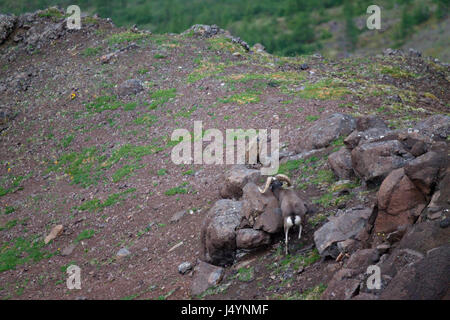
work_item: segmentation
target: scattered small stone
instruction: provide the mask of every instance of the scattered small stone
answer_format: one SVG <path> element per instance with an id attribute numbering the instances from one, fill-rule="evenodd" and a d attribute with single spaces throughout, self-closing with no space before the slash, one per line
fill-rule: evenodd
<path id="1" fill-rule="evenodd" d="M 126 248 L 122 248 L 117 252 L 116 256 L 119 258 L 122 258 L 127 256 L 131 254 L 131 252 Z"/>
<path id="2" fill-rule="evenodd" d="M 178 267 L 178 269 L 179 273 L 183 275 L 187 273 L 188 271 L 192 269 L 192 264 L 188 262 L 185 262 L 181 263 Z"/>
<path id="3" fill-rule="evenodd" d="M 448 218 L 446 218 L 441 221 L 440 222 L 440 227 L 443 228 L 447 228 L 450 224 L 450 218 L 446 217 Z"/>
<path id="4" fill-rule="evenodd" d="M 171 223 L 175 223 L 179 221 L 185 216 L 186 212 L 187 211 L 180 211 L 176 213 L 171 217 L 170 221 Z"/>
<path id="5" fill-rule="evenodd" d="M 310 67 L 306 64 L 301 64 L 300 69 L 302 70 L 306 70 Z"/>
<path id="6" fill-rule="evenodd" d="M 51 241 L 57 237 L 62 234 L 64 228 L 63 225 L 58 225 L 54 227 L 53 228 L 49 234 L 47 236 L 44 241 L 45 244 L 47 244 Z"/>
<path id="7" fill-rule="evenodd" d="M 77 245 L 73 243 L 71 244 L 62 250 L 61 255 L 63 256 L 67 256 L 71 255 L 74 250 L 75 249 Z"/>

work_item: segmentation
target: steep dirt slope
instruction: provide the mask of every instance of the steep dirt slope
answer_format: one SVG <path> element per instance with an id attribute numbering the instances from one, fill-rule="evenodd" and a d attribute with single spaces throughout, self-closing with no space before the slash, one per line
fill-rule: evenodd
<path id="1" fill-rule="evenodd" d="M 194 120 L 203 120 L 203 128 L 233 128 L 280 129 L 280 141 L 289 152 L 295 150 L 304 129 L 336 111 L 355 115 L 378 114 L 394 128 L 410 127 L 417 121 L 435 113 L 449 113 L 449 68 L 426 59 L 392 53 L 371 58 L 328 61 L 318 56 L 291 58 L 277 57 L 261 52 L 250 52 L 220 34 L 210 37 L 201 37 L 192 32 L 181 35 L 155 35 L 137 30 L 121 30 L 104 20 L 84 17 L 82 30 L 66 30 L 61 19 L 36 14 L 27 16 L 0 47 L 0 106 L 2 114 L 0 148 L 0 298 L 5 299 L 123 299 L 188 299 L 192 277 L 178 274 L 178 265 L 184 261 L 195 262 L 199 252 L 199 227 L 207 210 L 219 197 L 219 189 L 228 166 L 204 165 L 174 165 L 169 155 L 174 144 L 169 140 L 174 129 L 185 128 L 192 131 Z M 369 202 L 374 193 L 358 186 L 353 197 L 320 201 L 336 179 L 328 167 L 325 152 L 303 167 L 289 168 L 289 173 L 302 184 L 304 197 L 316 200 L 317 212 L 311 217 L 302 241 L 295 242 L 291 257 L 284 257 L 279 242 L 250 256 L 250 275 L 228 269 L 225 282 L 230 285 L 205 297 L 241 299 L 318 297 L 328 281 L 330 261 L 320 262 L 316 251 L 312 249 L 312 234 L 330 213 L 353 204 Z M 82 268 L 82 290 L 68 290 L 66 286 L 66 267 L 74 263 Z M 140 80 L 144 90 L 126 96 L 117 94 L 121 84 L 128 79 Z M 58 224 L 65 226 L 62 234 L 45 246 L 42 239 Z M 297 276 L 293 267 L 300 255 L 309 261 L 306 270 Z M 187 213 L 177 222 L 169 222 L 173 215 L 181 210 Z M 131 254 L 122 258 L 115 256 L 121 248 L 127 248 Z M 103 56 L 121 49 L 113 58 Z M 329 150 L 341 145 L 343 141 L 337 141 Z"/>

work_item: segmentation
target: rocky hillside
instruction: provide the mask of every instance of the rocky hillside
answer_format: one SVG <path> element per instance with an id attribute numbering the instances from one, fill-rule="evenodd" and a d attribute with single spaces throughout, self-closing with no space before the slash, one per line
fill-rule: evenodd
<path id="1" fill-rule="evenodd" d="M 110 20 L 84 16 L 81 30 L 68 30 L 62 14 L 50 9 L 20 16 L 0 15 L 0 299 L 422 299 L 449 299 L 449 168 L 448 164 L 450 67 L 413 50 L 405 52 L 387 49 L 372 57 L 330 60 L 317 55 L 289 58 L 270 55 L 260 46 L 253 47 L 216 26 L 195 26 L 180 34 L 153 34 L 145 30 L 116 28 Z M 194 120 L 203 120 L 203 128 L 280 129 L 280 173 L 290 176 L 297 194 L 305 201 L 307 210 L 301 240 L 293 230 L 286 255 L 278 200 L 270 192 L 264 196 L 256 190 L 266 182 L 257 167 L 225 165 L 173 164 L 170 150 L 177 144 L 169 139 L 174 129 L 185 128 L 192 132 Z M 67 269 L 71 264 L 81 267 L 81 290 L 69 290 L 66 285 Z M 367 268 L 372 265 L 380 267 L 381 289 L 367 288 Z"/>

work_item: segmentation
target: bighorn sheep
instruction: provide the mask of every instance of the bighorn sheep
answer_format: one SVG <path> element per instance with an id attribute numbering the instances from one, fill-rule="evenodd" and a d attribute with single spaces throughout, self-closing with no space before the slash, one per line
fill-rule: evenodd
<path id="1" fill-rule="evenodd" d="M 307 207 L 304 202 L 296 193 L 293 189 L 291 181 L 286 175 L 279 174 L 274 177 L 270 177 L 269 176 L 263 189 L 259 188 L 260 193 L 265 193 L 270 187 L 276 198 L 278 199 L 282 214 L 285 235 L 286 253 L 288 255 L 288 235 L 289 229 L 295 225 L 299 227 L 298 239 L 301 239 L 302 225 L 304 222 L 307 211 Z"/>

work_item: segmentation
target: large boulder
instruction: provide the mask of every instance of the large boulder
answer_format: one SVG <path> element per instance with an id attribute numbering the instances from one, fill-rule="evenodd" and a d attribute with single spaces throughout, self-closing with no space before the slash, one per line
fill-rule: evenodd
<path id="1" fill-rule="evenodd" d="M 358 277 L 358 271 L 351 269 L 343 268 L 335 273 L 332 279 L 328 284 L 326 290 L 322 293 L 321 299 L 328 300 L 348 300 L 354 297 L 358 292 L 362 281 L 362 277 Z"/>
<path id="2" fill-rule="evenodd" d="M 194 274 L 191 286 L 191 294 L 195 296 L 199 295 L 211 287 L 218 285 L 222 279 L 224 274 L 224 270 L 222 267 L 218 267 L 204 262 L 199 260 L 198 263 L 194 269 Z"/>
<path id="3" fill-rule="evenodd" d="M 378 184 L 393 170 L 402 167 L 410 160 L 414 158 L 398 140 L 390 140 L 388 141 L 373 142 L 361 145 L 352 150 L 352 163 L 354 171 L 359 177 L 368 183 L 373 184 Z"/>
<path id="4" fill-rule="evenodd" d="M 355 119 L 349 115 L 338 113 L 336 113 L 326 118 L 318 121 L 304 132 L 302 135 L 300 145 L 302 150 L 320 149 L 329 146 L 332 142 L 340 137 L 349 135 L 355 128 Z"/>
<path id="5" fill-rule="evenodd" d="M 442 246 L 429 251 L 423 259 L 419 259 L 417 262 L 408 264 L 397 273 L 380 295 L 380 299 L 393 300 L 427 300 L 448 299 L 450 292 L 449 288 L 450 278 L 450 245 L 446 244 Z"/>
<path id="6" fill-rule="evenodd" d="M 282 227 L 282 219 L 278 201 L 270 190 L 263 194 L 259 191 L 258 186 L 252 182 L 248 182 L 243 189 L 243 204 L 241 213 L 246 225 L 254 228 L 255 229 L 262 230 L 269 233 L 276 233 L 280 231 Z"/>
<path id="7" fill-rule="evenodd" d="M 224 185 L 220 190 L 220 196 L 223 198 L 233 198 L 237 199 L 241 197 L 243 193 L 243 188 L 248 182 L 252 182 L 257 183 L 261 176 L 260 171 L 258 170 L 248 168 L 244 165 L 236 165 L 231 168 L 226 177 Z"/>
<path id="8" fill-rule="evenodd" d="M 364 131 L 359 131 L 355 130 L 348 136 L 344 139 L 344 143 L 347 148 L 352 149 L 358 146 L 366 143 L 373 142 L 381 140 L 385 138 L 387 134 L 391 132 L 388 128 L 381 127 L 381 128 L 376 127 L 374 128 L 370 128 Z"/>
<path id="9" fill-rule="evenodd" d="M 388 127 L 384 121 L 384 120 L 376 116 L 372 115 L 368 115 L 366 116 L 361 116 L 356 119 L 356 130 L 359 131 L 365 131 L 374 128 L 387 129 Z"/>
<path id="10" fill-rule="evenodd" d="M 351 153 L 347 148 L 343 147 L 340 150 L 329 155 L 328 159 L 328 163 L 333 171 L 339 178 L 344 180 L 347 179 L 351 179 L 354 175 L 352 166 Z"/>
<path id="11" fill-rule="evenodd" d="M 436 114 L 418 123 L 414 128 L 420 132 L 425 134 L 429 136 L 435 140 L 446 140 L 450 133 L 450 117 L 442 114 Z"/>
<path id="12" fill-rule="evenodd" d="M 314 233 L 314 242 L 321 256 L 330 256 L 336 259 L 340 252 L 336 243 L 354 238 L 363 231 L 368 221 L 372 215 L 373 211 L 371 208 L 352 208 L 333 217 L 329 217 L 329 221 L 326 223 Z"/>
<path id="13" fill-rule="evenodd" d="M 430 250 L 444 245 L 448 245 L 448 239 L 450 239 L 450 228 L 441 228 L 439 221 L 433 221 L 431 222 L 421 222 L 409 227 L 398 244 L 388 257 L 387 259 L 380 263 L 381 273 L 392 278 L 399 272 L 408 265 L 419 261 L 425 257 Z"/>
<path id="14" fill-rule="evenodd" d="M 405 169 L 401 168 L 391 172 L 381 185 L 377 194 L 378 210 L 378 215 L 375 222 L 375 232 L 380 233 L 387 233 L 395 231 L 399 226 L 406 225 L 412 225 L 425 207 L 426 205 L 426 200 L 422 193 L 415 186 L 405 173 Z"/>
<path id="15" fill-rule="evenodd" d="M 2 44 L 9 36 L 13 31 L 16 23 L 17 21 L 17 17 L 13 15 L 0 14 L 0 44 Z"/>
<path id="16" fill-rule="evenodd" d="M 266 245 L 270 243 L 270 235 L 263 231 L 248 228 L 244 228 L 237 231 L 236 236 L 236 244 L 237 248 L 242 249 L 252 249 L 260 247 Z"/>
<path id="17" fill-rule="evenodd" d="M 446 163 L 448 157 L 446 154 L 430 151 L 407 163 L 404 168 L 406 174 L 421 192 L 426 195 L 429 195 L 434 188 L 437 183 L 439 171 Z"/>
<path id="18" fill-rule="evenodd" d="M 202 258 L 207 262 L 216 265 L 225 266 L 233 263 L 235 257 L 236 243 L 236 231 L 240 224 L 241 220 L 241 212 L 242 206 L 241 202 L 225 199 L 223 199 L 216 202 L 212 208 L 208 212 L 203 222 L 201 233 Z"/>

